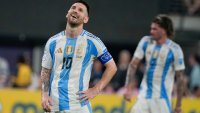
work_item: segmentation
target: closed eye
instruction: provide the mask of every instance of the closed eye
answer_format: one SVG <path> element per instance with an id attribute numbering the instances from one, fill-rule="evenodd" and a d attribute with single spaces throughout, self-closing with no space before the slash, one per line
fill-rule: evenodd
<path id="1" fill-rule="evenodd" d="M 78 11 L 83 12 L 83 9 L 81 8 L 78 9 L 80 10 Z"/>

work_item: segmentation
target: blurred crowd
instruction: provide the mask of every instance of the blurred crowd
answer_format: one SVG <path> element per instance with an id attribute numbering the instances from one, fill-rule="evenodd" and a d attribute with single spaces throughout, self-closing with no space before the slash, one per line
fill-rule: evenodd
<path id="1" fill-rule="evenodd" d="M 34 72 L 33 74 L 32 69 L 30 63 L 30 56 L 25 53 L 21 54 L 17 57 L 16 64 L 14 71 L 15 72 L 11 72 L 10 66 L 7 59 L 6 58 L 0 57 L 0 88 L 14 88 L 31 89 L 40 89 L 40 83 L 39 74 L 34 75 Z"/>
<path id="2" fill-rule="evenodd" d="M 185 8 L 186 6 L 186 11 L 188 15 L 200 16 L 200 0 L 184 0 Z"/>
<path id="3" fill-rule="evenodd" d="M 16 70 L 14 74 L 11 74 L 9 66 L 8 59 L 0 57 L 0 88 L 18 88 L 32 90 L 40 90 L 40 75 L 39 73 L 35 74 L 32 70 L 30 63 L 30 58 L 28 55 L 22 54 L 18 56 L 16 63 Z M 185 58 L 186 69 L 185 72 L 184 81 L 185 89 L 184 96 L 187 97 L 196 97 L 200 98 L 200 54 L 196 51 L 191 53 Z M 115 76 L 103 91 L 103 93 L 110 94 L 114 94 L 123 95 L 125 91 L 125 88 L 124 88 L 127 70 L 129 64 L 132 57 L 132 53 L 131 53 L 127 50 L 121 50 L 118 56 L 118 60 L 115 59 L 116 63 L 117 61 L 118 70 Z M 94 86 L 101 78 L 104 70 L 104 66 L 97 60 L 95 60 L 94 63 L 91 76 L 90 83 L 90 87 Z M 139 92 L 140 84 L 142 80 L 144 72 L 145 72 L 145 62 L 142 62 L 138 67 L 138 69 L 136 73 L 134 85 L 133 96 L 137 96 Z M 177 93 L 176 90 L 177 89 L 176 84 L 176 79 L 175 81 L 173 91 L 173 96 L 175 97 Z"/>

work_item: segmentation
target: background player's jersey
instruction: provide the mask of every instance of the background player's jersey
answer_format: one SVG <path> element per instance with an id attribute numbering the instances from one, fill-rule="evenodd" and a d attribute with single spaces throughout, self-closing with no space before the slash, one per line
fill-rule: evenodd
<path id="1" fill-rule="evenodd" d="M 185 68 L 182 51 L 179 45 L 169 39 L 167 39 L 166 43 L 162 45 L 158 45 L 155 40 L 153 40 L 151 36 L 146 36 L 141 39 L 141 40 L 134 54 L 134 56 L 142 60 L 145 55 L 146 67 L 146 68 L 143 79 L 141 84 L 139 98 L 144 98 L 148 99 L 155 98 L 163 98 L 170 102 L 174 81 L 175 75 L 175 71 L 182 70 Z"/>
<path id="2" fill-rule="evenodd" d="M 53 101 L 52 111 L 59 111 L 72 109 L 79 108 L 85 105 L 89 103 L 86 101 L 80 103 L 78 99 L 77 101 L 78 96 L 75 94 L 79 91 L 82 91 L 88 89 L 90 77 L 94 59 L 97 58 L 104 64 L 111 60 L 113 58 L 112 57 L 107 50 L 105 46 L 100 39 L 88 32 L 84 30 L 83 30 L 81 34 L 77 37 L 75 38 L 66 38 L 65 33 L 64 31 L 50 38 L 47 43 L 45 47 L 42 63 L 42 67 L 49 69 L 51 69 L 50 83 L 49 94 Z"/>

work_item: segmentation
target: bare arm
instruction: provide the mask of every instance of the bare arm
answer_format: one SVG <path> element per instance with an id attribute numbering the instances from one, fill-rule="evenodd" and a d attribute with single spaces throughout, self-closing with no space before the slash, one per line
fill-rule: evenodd
<path id="1" fill-rule="evenodd" d="M 126 81 L 125 88 L 126 86 L 126 91 L 124 95 L 124 97 L 127 101 L 131 101 L 133 87 L 134 83 L 133 83 L 135 78 L 136 77 L 134 77 L 138 66 L 140 62 L 140 59 L 139 59 L 135 57 L 134 57 L 130 63 L 127 71 Z"/>
<path id="2" fill-rule="evenodd" d="M 137 68 L 140 62 L 140 59 L 139 59 L 135 57 L 134 57 L 130 63 L 127 71 L 126 81 L 126 85 L 125 83 L 126 87 L 131 88 L 133 88 L 133 84 L 134 80 L 135 77 L 134 77 L 137 70 Z"/>
<path id="3" fill-rule="evenodd" d="M 176 71 L 177 85 L 177 100 L 175 110 L 175 113 L 177 112 L 178 113 L 180 112 L 181 108 L 181 103 L 184 90 L 183 77 L 183 70 L 179 71 Z"/>
<path id="4" fill-rule="evenodd" d="M 50 79 L 50 74 L 51 70 L 46 68 L 42 67 L 41 74 L 42 89 L 42 106 L 45 112 L 46 110 L 47 112 L 51 111 L 51 107 L 52 101 L 50 97 L 48 95 L 48 91 Z"/>
<path id="5" fill-rule="evenodd" d="M 42 66 L 41 75 L 42 89 L 42 93 L 47 92 L 48 92 L 49 84 L 50 78 L 50 74 L 51 70 L 43 67 Z"/>
<path id="6" fill-rule="evenodd" d="M 105 66 L 106 68 L 103 74 L 101 80 L 93 87 L 99 92 L 107 85 L 114 75 L 116 73 L 117 69 L 116 65 L 114 61 L 115 60 L 112 60 L 108 62 Z"/>
<path id="7" fill-rule="evenodd" d="M 112 60 L 108 62 L 105 66 L 106 68 L 103 74 L 101 79 L 93 88 L 89 88 L 88 90 L 78 92 L 77 95 L 83 94 L 82 96 L 78 97 L 78 100 L 83 101 L 92 99 L 100 93 L 103 89 L 109 82 L 112 78 L 116 72 L 117 70 L 116 64 L 115 64 L 114 60 Z"/>

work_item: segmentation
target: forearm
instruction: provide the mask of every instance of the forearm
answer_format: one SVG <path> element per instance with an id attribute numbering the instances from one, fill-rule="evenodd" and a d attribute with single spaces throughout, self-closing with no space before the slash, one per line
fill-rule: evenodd
<path id="1" fill-rule="evenodd" d="M 42 93 L 47 93 L 49 88 L 50 72 L 52 71 L 49 69 L 47 69 L 42 67 L 41 74 L 41 79 L 42 89 Z"/>
<path id="2" fill-rule="evenodd" d="M 133 83 L 135 79 L 135 77 L 134 77 L 137 69 L 137 65 L 134 63 L 131 64 L 130 62 L 127 72 L 126 81 L 125 85 L 127 88 L 131 88 L 132 90 L 133 86 Z"/>
<path id="3" fill-rule="evenodd" d="M 177 98 L 176 107 L 181 107 L 181 102 L 184 90 L 183 77 L 183 72 L 181 71 L 179 72 L 177 72 Z"/>
<path id="4" fill-rule="evenodd" d="M 115 61 L 110 61 L 113 62 L 112 65 L 108 66 L 106 66 L 106 68 L 103 74 L 101 79 L 94 87 L 97 91 L 98 93 L 101 92 L 101 91 L 110 81 L 115 74 L 117 70 L 117 68 L 114 62 Z"/>

